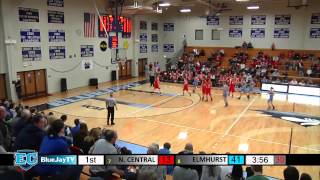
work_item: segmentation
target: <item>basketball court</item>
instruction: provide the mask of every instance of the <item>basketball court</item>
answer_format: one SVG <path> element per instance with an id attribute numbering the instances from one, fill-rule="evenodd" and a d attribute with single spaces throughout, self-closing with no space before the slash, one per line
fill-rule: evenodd
<path id="1" fill-rule="evenodd" d="M 116 90 L 114 94 L 118 102 L 118 110 L 115 115 L 115 126 L 107 126 L 106 119 L 105 99 L 109 97 L 109 93 L 71 103 L 57 107 L 52 107 L 45 112 L 53 112 L 58 116 L 64 114 L 68 115 L 68 124 L 73 125 L 73 118 L 79 118 L 87 123 L 90 128 L 97 127 L 113 129 L 119 133 L 119 140 L 143 146 L 147 146 L 155 142 L 162 144 L 169 141 L 172 145 L 172 151 L 177 153 L 183 149 L 185 144 L 189 142 L 193 143 L 195 152 L 199 151 L 221 153 L 229 152 L 235 154 L 239 153 L 272 154 L 302 153 L 320 154 L 320 132 L 319 119 L 319 99 L 312 97 L 313 101 L 290 102 L 290 97 L 282 98 L 289 95 L 279 94 L 275 96 L 276 112 L 266 111 L 266 97 L 262 94 L 255 94 L 248 100 L 244 96 L 240 101 L 236 98 L 238 94 L 236 93 L 234 98 L 229 97 L 229 107 L 224 107 L 221 89 L 213 89 L 213 102 L 201 102 L 200 89 L 190 96 L 186 94 L 182 97 L 182 84 L 161 83 L 161 94 L 154 94 L 150 84 L 136 79 L 121 81 L 117 84 L 107 83 L 97 90 L 91 90 L 83 88 L 72 90 L 63 96 L 64 98 L 71 97 L 67 94 L 75 96 L 96 91 L 102 91 L 111 89 Z M 295 122 L 284 119 L 282 113 L 291 113 L 292 117 L 304 114 L 315 121 L 314 125 L 302 124 L 308 122 Z M 265 172 L 276 177 L 282 177 L 282 170 L 276 167 L 265 167 Z M 319 172 L 320 167 L 298 167 L 303 171 L 315 175 Z M 50 103 L 54 97 L 60 98 L 59 92 L 48 100 L 40 99 L 43 103 Z M 131 82 L 136 82 L 133 88 L 129 86 Z M 34 103 L 31 99 L 30 104 Z"/>

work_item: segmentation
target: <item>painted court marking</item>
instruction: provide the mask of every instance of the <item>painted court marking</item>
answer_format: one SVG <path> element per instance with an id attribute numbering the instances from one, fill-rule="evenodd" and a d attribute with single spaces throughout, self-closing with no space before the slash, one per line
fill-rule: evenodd
<path id="1" fill-rule="evenodd" d="M 176 98 L 176 97 L 180 95 L 178 94 L 171 97 L 167 98 L 166 98 L 160 101 L 154 103 L 150 105 L 145 107 L 132 112 L 127 114 L 127 118 L 128 117 L 132 115 L 145 110 L 157 105 L 163 103 L 161 102 L 166 102 L 171 100 L 172 99 Z"/>
<path id="2" fill-rule="evenodd" d="M 250 107 L 255 101 L 257 97 L 256 95 L 254 98 L 246 107 L 237 117 L 236 119 L 226 131 L 222 137 L 224 137 L 229 134 L 229 133 L 232 129 L 239 121 L 243 115 L 247 112 Z"/>

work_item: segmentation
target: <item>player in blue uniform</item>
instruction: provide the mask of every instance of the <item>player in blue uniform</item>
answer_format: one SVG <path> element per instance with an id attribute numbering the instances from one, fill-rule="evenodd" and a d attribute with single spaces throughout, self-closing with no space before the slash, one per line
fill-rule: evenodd
<path id="1" fill-rule="evenodd" d="M 273 104 L 273 99 L 275 92 L 274 93 L 274 89 L 275 88 L 271 87 L 268 93 L 269 94 L 269 98 L 267 102 L 268 102 L 268 110 L 270 110 L 272 106 L 272 110 L 276 109 L 275 108 L 275 106 Z"/>

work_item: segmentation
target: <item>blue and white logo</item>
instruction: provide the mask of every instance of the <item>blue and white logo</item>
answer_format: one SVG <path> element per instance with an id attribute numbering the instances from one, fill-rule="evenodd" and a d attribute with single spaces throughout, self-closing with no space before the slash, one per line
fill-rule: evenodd
<path id="1" fill-rule="evenodd" d="M 21 168 L 26 171 L 30 170 L 31 168 L 38 164 L 38 153 L 36 151 L 32 150 L 19 150 L 14 154 L 15 158 L 15 161 L 14 159 L 15 166 L 19 166 Z"/>

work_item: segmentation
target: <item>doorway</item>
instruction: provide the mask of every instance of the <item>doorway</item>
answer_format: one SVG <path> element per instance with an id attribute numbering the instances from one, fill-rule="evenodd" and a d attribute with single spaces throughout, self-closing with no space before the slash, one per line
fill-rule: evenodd
<path id="1" fill-rule="evenodd" d="M 145 73 L 146 68 L 145 70 L 145 65 L 147 62 L 147 58 L 140 58 L 142 59 L 138 59 L 138 68 L 139 76 L 145 76 L 145 75 L 146 71 Z"/>
<path id="2" fill-rule="evenodd" d="M 46 75 L 46 71 L 45 69 L 41 69 L 39 70 L 34 70 L 30 71 L 18 72 L 17 75 L 20 79 L 21 87 L 21 94 L 22 98 L 29 98 L 47 95 L 47 90 Z"/>

